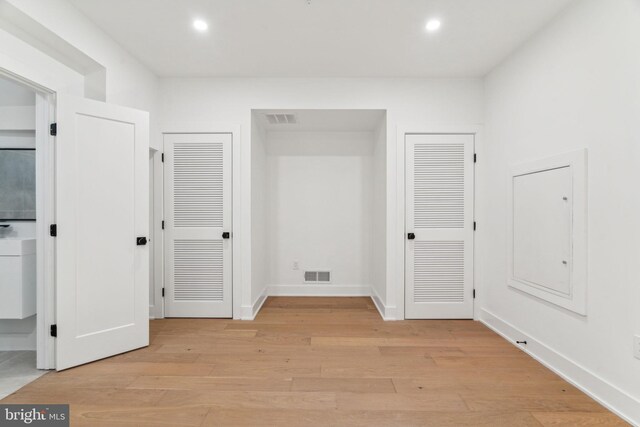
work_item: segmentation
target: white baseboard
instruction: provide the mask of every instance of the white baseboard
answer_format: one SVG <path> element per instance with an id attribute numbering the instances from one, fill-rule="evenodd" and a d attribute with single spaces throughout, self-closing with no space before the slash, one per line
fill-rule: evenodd
<path id="1" fill-rule="evenodd" d="M 614 385 L 600 377 L 586 368 L 571 360 L 532 337 L 523 332 L 508 322 L 502 319 L 485 309 L 481 309 L 479 320 L 491 329 L 515 345 L 515 340 L 527 340 L 526 347 L 518 346 L 526 353 L 575 386 L 626 421 L 634 425 L 640 425 L 640 402 Z"/>
<path id="2" fill-rule="evenodd" d="M 262 307 L 266 300 L 268 295 L 267 296 L 266 289 L 265 290 L 260 296 L 254 303 L 252 309 L 252 321 L 256 316 Z"/>
<path id="3" fill-rule="evenodd" d="M 393 321 L 398 320 L 396 307 L 392 306 L 385 305 L 376 290 L 372 287 L 371 291 L 372 293 L 371 298 L 373 302 L 384 321 Z"/>
<path id="4" fill-rule="evenodd" d="M 265 289 L 259 297 L 255 300 L 251 306 L 241 306 L 240 320 L 254 320 L 256 316 L 262 307 L 267 298 L 268 294 L 267 293 L 267 289 Z"/>
<path id="5" fill-rule="evenodd" d="M 371 286 L 363 285 L 335 285 L 327 284 L 325 285 L 311 284 L 305 285 L 271 285 L 267 287 L 267 296 L 312 296 L 359 297 L 371 296 Z"/>
<path id="6" fill-rule="evenodd" d="M 37 315 L 32 316 L 24 319 L 6 319 L 0 320 L 0 351 L 13 351 L 36 350 L 37 346 Z"/>
<path id="7" fill-rule="evenodd" d="M 0 351 L 36 351 L 36 336 L 35 331 L 32 333 L 22 333 L 0 334 Z"/>

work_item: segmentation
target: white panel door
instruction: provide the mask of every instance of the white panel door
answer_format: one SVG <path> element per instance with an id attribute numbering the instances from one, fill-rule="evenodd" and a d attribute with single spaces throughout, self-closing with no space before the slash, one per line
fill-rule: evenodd
<path id="1" fill-rule="evenodd" d="M 149 124 L 148 113 L 86 99 L 57 95 L 56 177 L 56 317 L 57 321 L 56 370 L 64 369 L 148 345 L 149 339 L 149 261 L 148 247 L 137 240 L 149 234 L 148 176 Z"/>
<path id="2" fill-rule="evenodd" d="M 232 134 L 166 134 L 164 138 L 165 160 L 165 288 L 165 317 L 232 317 L 232 273 L 231 193 L 232 165 L 231 160 Z"/>
<path id="3" fill-rule="evenodd" d="M 474 136 L 449 134 L 416 134 L 406 136 L 406 227 L 405 318 L 412 319 L 473 318 L 473 232 L 474 216 L 473 212 L 474 196 Z"/>

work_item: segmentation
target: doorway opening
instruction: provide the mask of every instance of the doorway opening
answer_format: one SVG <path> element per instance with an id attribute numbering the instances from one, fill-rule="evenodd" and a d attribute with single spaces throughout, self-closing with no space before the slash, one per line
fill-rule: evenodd
<path id="1" fill-rule="evenodd" d="M 258 307 L 269 296 L 343 296 L 345 297 L 386 295 L 386 223 L 387 201 L 386 177 L 387 135 L 385 110 L 252 110 L 251 150 L 252 190 L 251 196 L 252 214 L 252 299 Z"/>
<path id="2" fill-rule="evenodd" d="M 49 244 L 44 237 L 47 220 L 46 200 L 51 194 L 49 180 L 46 179 L 49 151 L 46 146 L 49 103 L 47 96 L 26 84 L 0 73 L 0 278 L 0 337 L 0 399 L 45 373 L 44 369 L 51 368 L 50 348 L 46 345 L 49 337 L 44 334 L 47 312 L 42 296 L 48 263 L 45 248 Z"/>

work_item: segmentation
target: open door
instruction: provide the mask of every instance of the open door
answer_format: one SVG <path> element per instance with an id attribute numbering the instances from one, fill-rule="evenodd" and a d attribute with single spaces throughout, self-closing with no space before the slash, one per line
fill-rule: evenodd
<path id="1" fill-rule="evenodd" d="M 87 99 L 58 95 L 57 103 L 56 172 L 56 316 L 57 322 L 56 369 L 61 370 L 145 346 L 149 343 L 148 286 L 149 277 L 147 237 L 149 231 L 148 172 L 149 122 L 147 112 L 107 104 Z"/>

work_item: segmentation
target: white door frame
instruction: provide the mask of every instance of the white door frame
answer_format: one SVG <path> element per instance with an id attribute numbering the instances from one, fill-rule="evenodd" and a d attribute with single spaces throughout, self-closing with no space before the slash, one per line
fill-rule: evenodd
<path id="1" fill-rule="evenodd" d="M 153 286 L 150 290 L 150 294 L 153 299 L 153 303 L 150 307 L 150 319 L 159 319 L 164 318 L 164 303 L 162 295 L 162 290 L 164 286 L 164 252 L 163 231 L 162 227 L 163 215 L 163 173 L 162 152 L 156 149 L 150 148 L 150 176 L 151 190 L 150 197 L 152 205 L 150 209 L 150 239 L 151 244 L 150 249 L 150 263 L 151 261 L 154 269 L 150 273 L 150 281 Z"/>
<path id="2" fill-rule="evenodd" d="M 201 133 L 214 134 L 218 133 L 231 134 L 232 138 L 232 232 L 233 239 L 232 250 L 232 319 L 243 319 L 243 310 L 242 297 L 250 298 L 250 295 L 243 295 L 242 282 L 243 275 L 242 270 L 243 251 L 251 252 L 250 241 L 250 230 L 243 230 L 242 198 L 248 196 L 248 201 L 244 199 L 244 203 L 250 202 L 250 191 L 242 192 L 243 184 L 241 165 L 242 156 L 241 133 L 241 127 L 235 124 L 215 123 L 196 123 L 191 122 L 173 124 L 162 129 L 163 141 L 165 134 L 186 134 Z M 159 218 L 160 222 L 164 216 L 163 202 Z M 155 285 L 160 285 L 160 293 L 164 284 L 164 274 L 163 279 Z M 164 249 L 164 234 L 163 234 L 162 245 Z M 249 216 L 250 224 L 250 211 L 245 214 Z M 164 178 L 162 193 L 164 195 Z M 165 267 L 163 258 L 163 272 Z M 164 144 L 162 150 L 164 151 Z"/>
<path id="3" fill-rule="evenodd" d="M 395 248 L 396 257 L 395 268 L 395 275 L 398 285 L 396 289 L 396 306 L 399 319 L 405 319 L 405 293 L 406 289 L 405 278 L 406 255 L 405 257 L 406 232 L 406 144 L 405 135 L 410 134 L 470 134 L 475 136 L 475 152 L 480 154 L 482 147 L 482 125 L 429 125 L 425 126 L 397 127 L 396 139 L 396 216 L 395 238 L 391 241 Z M 481 293 L 477 270 L 474 261 L 473 281 L 477 293 Z M 476 212 L 477 195 L 475 182 L 477 182 L 477 162 L 474 169 L 474 212 Z M 478 304 L 474 300 L 474 320 L 478 319 Z M 477 231 L 474 240 L 474 260 L 476 252 L 478 237 Z M 479 154 L 480 162 L 483 156 Z"/>
<path id="4" fill-rule="evenodd" d="M 36 333 L 37 337 L 36 346 L 37 360 L 36 365 L 38 369 L 55 369 L 55 339 L 51 337 L 49 331 L 50 325 L 55 324 L 55 278 L 54 274 L 55 252 L 55 241 L 49 234 L 49 225 L 55 223 L 55 138 L 49 134 L 49 125 L 55 122 L 55 92 L 5 69 L 0 68 L 0 75 L 32 89 L 36 94 L 36 104 L 35 108 L 36 120 L 36 201 L 37 283 L 36 287 L 37 313 Z"/>

